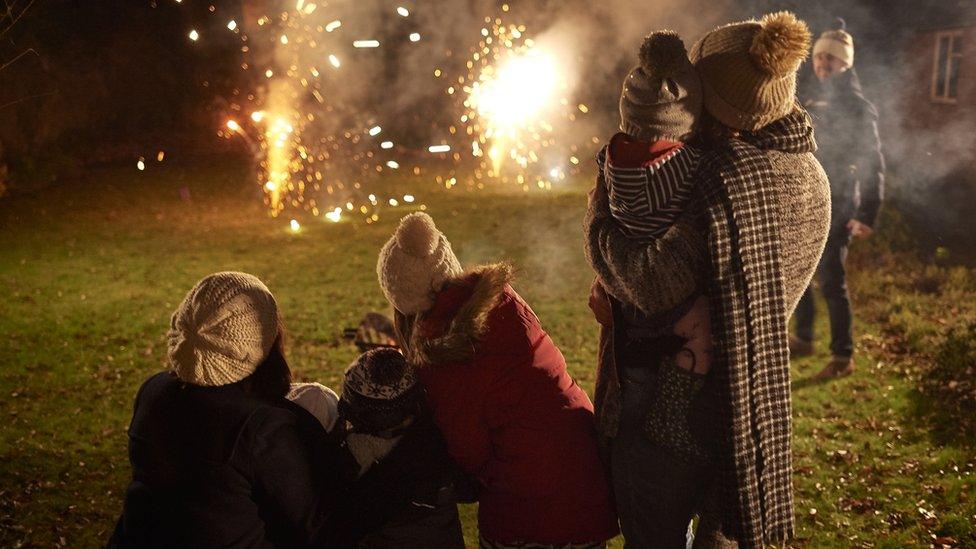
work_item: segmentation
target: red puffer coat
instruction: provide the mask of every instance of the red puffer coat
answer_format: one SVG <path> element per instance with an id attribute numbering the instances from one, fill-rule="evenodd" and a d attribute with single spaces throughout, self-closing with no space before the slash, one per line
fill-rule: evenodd
<path id="1" fill-rule="evenodd" d="M 478 524 L 481 535 L 493 541 L 555 543 L 604 541 L 617 535 L 618 529 L 607 476 L 599 458 L 592 405 L 587 395 L 568 374 L 564 358 L 533 312 L 509 284 L 510 269 L 502 264 L 482 268 L 444 286 L 431 310 L 421 315 L 409 329 L 408 353 L 427 389 L 430 406 L 452 455 L 462 468 L 482 481 Z"/>

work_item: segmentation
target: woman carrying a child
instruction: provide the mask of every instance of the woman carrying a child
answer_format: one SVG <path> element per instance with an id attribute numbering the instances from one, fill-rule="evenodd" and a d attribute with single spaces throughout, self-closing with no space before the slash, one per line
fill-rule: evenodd
<path id="1" fill-rule="evenodd" d="M 597 274 L 590 303 L 602 327 L 596 394 L 597 421 L 602 441 L 609 447 L 616 500 L 625 540 L 634 547 L 684 547 L 686 527 L 695 512 L 702 515 L 695 546 L 704 547 L 735 543 L 751 547 L 793 536 L 790 448 L 790 405 L 786 321 L 812 275 L 825 242 L 829 223 L 829 184 L 812 151 L 816 149 L 809 117 L 795 102 L 796 70 L 808 51 L 809 30 L 791 14 L 784 12 L 717 28 L 698 40 L 688 57 L 677 35 L 657 32 L 645 39 L 639 65 L 626 77 L 621 98 L 621 131 L 600 154 L 600 174 L 585 221 L 587 257 Z"/>
<path id="2" fill-rule="evenodd" d="M 426 213 L 407 215 L 380 253 L 377 270 L 383 292 L 394 307 L 398 340 L 425 389 L 433 418 L 443 435 L 450 455 L 479 484 L 479 529 L 482 547 L 601 547 L 618 532 L 608 481 L 600 462 L 591 404 L 585 392 L 568 375 L 564 358 L 541 326 L 535 314 L 509 284 L 513 275 L 506 265 L 491 265 L 464 272 L 448 241 Z"/>

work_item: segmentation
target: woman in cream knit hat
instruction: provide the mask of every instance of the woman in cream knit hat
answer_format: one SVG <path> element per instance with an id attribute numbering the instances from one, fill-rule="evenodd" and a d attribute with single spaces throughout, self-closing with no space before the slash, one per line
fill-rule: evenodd
<path id="1" fill-rule="evenodd" d="M 825 242 L 829 221 L 830 195 L 826 176 L 812 153 L 816 149 L 810 117 L 795 103 L 796 70 L 810 48 L 810 33 L 804 23 L 785 11 L 754 20 L 730 24 L 707 32 L 692 48 L 689 55 L 701 78 L 705 116 L 703 132 L 712 138 L 699 163 L 696 186 L 702 208 L 698 215 L 675 223 L 652 250 L 633 245 L 612 223 L 607 197 L 593 192 L 587 217 L 587 256 L 610 296 L 645 295 L 642 288 L 627 285 L 633 280 L 664 280 L 670 291 L 657 292 L 658 304 L 648 297 L 648 313 L 663 312 L 692 295 L 700 283 L 707 288 L 715 344 L 713 368 L 688 421 L 700 426 L 703 442 L 714 441 L 712 466 L 694 466 L 662 452 L 661 464 L 634 481 L 647 489 L 636 545 L 669 546 L 681 540 L 691 514 L 674 517 L 673 494 L 694 493 L 702 515 L 696 547 L 731 541 L 750 547 L 791 537 L 794 531 L 790 455 L 790 409 L 786 322 L 814 271 Z M 620 413 L 620 383 L 613 360 L 614 341 L 602 337 L 596 393 L 600 426 L 615 425 Z M 605 317 L 606 299 L 597 291 L 590 302 L 599 318 Z"/>
<path id="2" fill-rule="evenodd" d="M 418 212 L 402 218 L 399 227 L 381 251 L 377 267 L 380 286 L 395 310 L 395 322 L 401 346 L 423 385 L 434 421 L 444 436 L 450 454 L 465 472 L 476 479 L 480 488 L 478 524 L 482 547 L 546 547 L 550 546 L 597 547 L 618 533 L 608 481 L 599 459 L 593 421 L 592 406 L 585 392 L 568 375 L 564 358 L 531 309 L 509 284 L 513 274 L 506 265 L 490 265 L 464 272 L 446 237 L 437 228 L 428 214 Z"/>
<path id="3" fill-rule="evenodd" d="M 220 272 L 203 278 L 186 296 L 173 315 L 168 336 L 169 370 L 154 375 L 140 387 L 128 433 L 132 480 L 126 492 L 123 511 L 109 545 L 113 547 L 205 547 L 304 546 L 316 543 L 349 543 L 381 523 L 394 511 L 382 509 L 383 501 L 371 502 L 369 514 L 349 500 L 343 488 L 347 473 L 354 463 L 349 455 L 328 437 L 315 417 L 287 399 L 291 374 L 283 352 L 283 333 L 276 300 L 266 286 L 254 276 L 238 272 Z M 394 484 L 393 479 L 380 479 L 381 484 Z"/>

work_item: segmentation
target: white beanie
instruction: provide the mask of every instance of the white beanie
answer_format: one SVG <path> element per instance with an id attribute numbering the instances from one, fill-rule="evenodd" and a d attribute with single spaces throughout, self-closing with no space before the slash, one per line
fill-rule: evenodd
<path id="1" fill-rule="evenodd" d="M 380 252 L 377 267 L 379 282 L 384 295 L 398 311 L 404 314 L 418 314 L 432 308 L 436 294 L 447 279 L 462 275 L 462 268 L 447 239 L 436 227 L 432 218 L 424 212 L 415 212 L 402 218 L 396 231 Z"/>
<path id="2" fill-rule="evenodd" d="M 854 63 L 854 53 L 853 38 L 849 33 L 842 29 L 830 30 L 823 32 L 813 46 L 813 55 L 815 56 L 820 53 L 827 53 L 845 62 L 848 67 L 852 67 Z"/>
<path id="3" fill-rule="evenodd" d="M 172 316 L 168 339 L 168 357 L 172 368 L 182 381 L 196 385 L 217 386 L 234 383 L 251 375 L 268 355 L 279 332 L 279 316 L 276 301 L 266 286 L 254 275 L 238 272 L 219 272 L 203 278 L 187 295 Z"/>

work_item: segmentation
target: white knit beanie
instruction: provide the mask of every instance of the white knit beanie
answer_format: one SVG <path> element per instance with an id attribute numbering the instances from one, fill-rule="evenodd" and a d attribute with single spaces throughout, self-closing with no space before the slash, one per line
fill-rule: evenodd
<path id="1" fill-rule="evenodd" d="M 436 294 L 447 279 L 461 275 L 462 268 L 447 239 L 436 227 L 432 218 L 427 213 L 417 212 L 403 217 L 394 234 L 381 250 L 377 265 L 377 274 L 382 291 L 394 307 L 403 314 L 416 314 L 429 310 L 433 305 Z"/>
<path id="2" fill-rule="evenodd" d="M 827 53 L 841 60 L 849 67 L 853 67 L 854 63 L 854 52 L 853 37 L 842 28 L 835 30 L 830 30 L 823 32 L 813 46 L 813 55 L 815 56 L 820 53 Z"/>
<path id="3" fill-rule="evenodd" d="M 251 375 L 270 352 L 279 331 L 279 316 L 276 301 L 266 286 L 254 275 L 238 272 L 219 272 L 203 278 L 187 295 L 172 316 L 168 339 L 168 357 L 172 368 L 182 381 L 196 385 L 217 386 L 234 383 Z"/>

